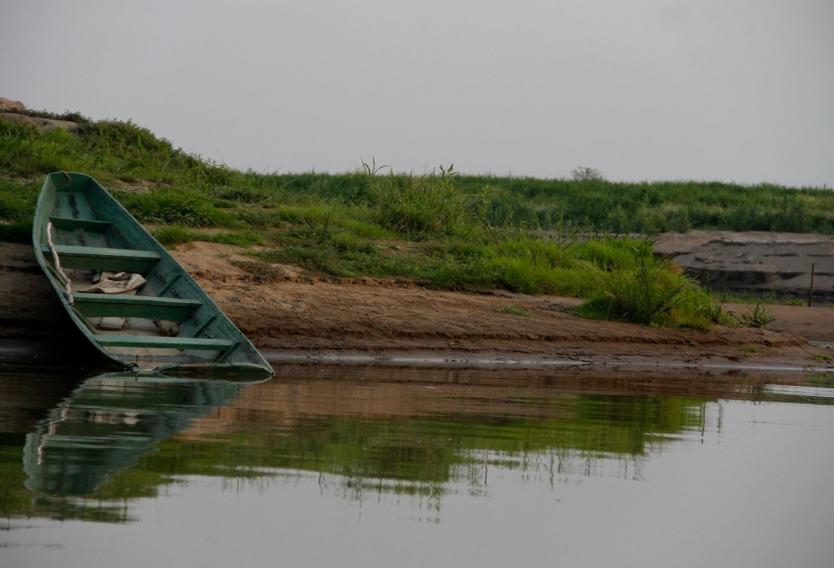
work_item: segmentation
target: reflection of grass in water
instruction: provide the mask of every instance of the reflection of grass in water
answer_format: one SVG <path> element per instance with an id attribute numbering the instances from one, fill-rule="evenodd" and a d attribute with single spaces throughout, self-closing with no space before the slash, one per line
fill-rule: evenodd
<path id="1" fill-rule="evenodd" d="M 300 420 L 290 431 L 277 433 L 256 422 L 248 425 L 260 429 L 242 432 L 214 441 L 165 442 L 153 453 L 143 459 L 139 467 L 165 475 L 217 475 L 242 477 L 268 475 L 270 470 L 293 470 L 319 472 L 338 476 L 344 480 L 346 494 L 359 495 L 369 487 L 399 494 L 423 496 L 441 494 L 450 482 L 467 482 L 471 488 L 477 489 L 481 465 L 525 471 L 538 463 L 538 457 L 550 453 L 593 460 L 615 456 L 639 456 L 645 454 L 649 445 L 657 446 L 664 443 L 660 435 L 701 428 L 705 403 L 685 398 L 584 396 L 563 398 L 544 401 L 559 418 L 507 418 L 469 417 L 465 419 L 420 418 L 407 420 L 373 420 L 345 417 Z M 117 475 L 111 483 L 121 483 Z"/>
<path id="2" fill-rule="evenodd" d="M 834 373 L 816 373 L 808 376 L 807 383 L 810 385 L 817 387 L 834 388 Z"/>
<path id="3" fill-rule="evenodd" d="M 30 508 L 32 497 L 30 493 L 24 489 L 25 476 L 21 465 L 23 461 L 22 454 L 23 436 L 0 435 L 0 518 L 7 518 L 13 516 L 21 515 Z"/>
<path id="4" fill-rule="evenodd" d="M 0 473 L 4 473 L 2 505 L 5 516 L 32 515 L 120 522 L 130 521 L 126 503 L 138 497 L 153 497 L 177 476 L 200 475 L 260 483 L 280 480 L 281 472 L 304 472 L 324 476 L 332 490 L 347 499 L 360 500 L 372 494 L 415 498 L 426 510 L 438 510 L 445 492 L 464 490 L 475 495 L 485 490 L 484 476 L 492 469 L 510 470 L 548 478 L 591 474 L 596 464 L 611 459 L 637 461 L 649 451 L 666 443 L 662 436 L 700 428 L 704 419 L 704 402 L 680 397 L 581 395 L 525 401 L 543 417 L 428 417 L 384 420 L 337 416 L 300 419 L 289 429 L 276 430 L 259 415 L 227 435 L 197 440 L 168 439 L 151 450 L 135 466 L 115 473 L 88 498 L 33 502 L 30 493 L 24 489 L 20 447 L 2 447 Z M 81 425 L 76 433 L 83 438 L 84 428 L 96 428 L 95 424 Z"/>

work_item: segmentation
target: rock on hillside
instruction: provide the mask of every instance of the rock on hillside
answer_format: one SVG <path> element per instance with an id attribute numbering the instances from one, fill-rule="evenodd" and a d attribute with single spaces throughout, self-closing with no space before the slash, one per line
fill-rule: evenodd
<path id="1" fill-rule="evenodd" d="M 71 121 L 52 119 L 8 112 L 0 112 L 0 119 L 2 119 L 23 124 L 28 124 L 44 130 L 61 129 L 72 131 L 78 130 L 79 124 L 75 122 Z"/>
<path id="2" fill-rule="evenodd" d="M 12 112 L 16 113 L 25 111 L 25 106 L 22 102 L 0 97 L 0 112 Z"/>
<path id="3" fill-rule="evenodd" d="M 72 121 L 62 120 L 33 116 L 26 113 L 26 107 L 22 102 L 0 97 L 0 118 L 8 121 L 31 125 L 43 130 L 62 129 L 73 131 L 77 130 L 79 127 L 78 123 Z"/>

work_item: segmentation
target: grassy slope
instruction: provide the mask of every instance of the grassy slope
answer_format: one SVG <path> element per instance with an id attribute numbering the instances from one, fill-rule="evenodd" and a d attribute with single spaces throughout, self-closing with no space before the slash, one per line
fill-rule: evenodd
<path id="1" fill-rule="evenodd" d="M 720 317 L 708 295 L 663 262 L 652 258 L 650 244 L 646 239 L 603 237 L 586 240 L 571 239 L 575 231 L 649 233 L 697 228 L 834 232 L 834 193 L 818 190 L 687 182 L 643 184 L 464 176 L 445 171 L 433 176 L 416 177 L 367 171 L 344 174 L 263 174 L 233 170 L 182 152 L 142 127 L 122 122 L 93 122 L 71 114 L 81 125 L 79 132 L 44 131 L 0 120 L 0 240 L 27 241 L 36 194 L 45 173 L 57 170 L 81 171 L 97 177 L 143 222 L 155 225 L 158 238 L 167 245 L 195 239 L 261 246 L 256 253 L 265 260 L 291 263 L 312 271 L 340 277 L 376 276 L 411 279 L 428 286 L 451 289 L 503 288 L 524 293 L 553 293 L 590 298 L 584 309 L 586 315 L 652 323 L 704 327 Z"/>

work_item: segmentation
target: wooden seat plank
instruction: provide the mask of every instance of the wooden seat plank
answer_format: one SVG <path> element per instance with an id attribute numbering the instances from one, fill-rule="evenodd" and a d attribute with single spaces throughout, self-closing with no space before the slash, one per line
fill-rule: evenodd
<path id="1" fill-rule="evenodd" d="M 152 269 L 161 258 L 159 254 L 151 251 L 67 245 L 56 245 L 55 250 L 59 256 L 63 267 L 107 271 L 125 271 L 141 273 L 146 273 Z M 44 254 L 51 254 L 48 245 L 44 245 L 40 248 Z"/>
<path id="2" fill-rule="evenodd" d="M 56 229 L 70 231 L 80 229 L 91 232 L 100 233 L 106 232 L 112 225 L 110 222 L 103 221 L 51 216 L 50 220 Z"/>
<path id="3" fill-rule="evenodd" d="M 214 339 L 179 337 L 122 335 L 112 334 L 99 334 L 94 338 L 102 347 L 125 347 L 161 349 L 196 350 L 210 350 L 221 351 L 229 349 L 235 342 L 227 339 Z"/>
<path id="4" fill-rule="evenodd" d="M 176 321 L 183 321 L 192 315 L 203 303 L 199 300 L 118 294 L 74 293 L 75 309 L 86 317 L 107 317 L 112 316 L 131 317 Z"/>

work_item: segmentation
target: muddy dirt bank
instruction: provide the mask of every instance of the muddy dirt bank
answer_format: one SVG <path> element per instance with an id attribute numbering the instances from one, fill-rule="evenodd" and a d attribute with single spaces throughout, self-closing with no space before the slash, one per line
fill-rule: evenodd
<path id="1" fill-rule="evenodd" d="M 290 352 L 310 355 L 395 353 L 407 358 L 408 354 L 462 361 L 519 360 L 614 365 L 738 365 L 742 363 L 812 366 L 827 365 L 829 351 L 818 345 L 811 345 L 805 340 L 832 341 L 832 308 L 773 307 L 783 331 L 717 327 L 709 332 L 656 328 L 630 324 L 585 320 L 569 311 L 579 303 L 576 299 L 503 293 L 479 295 L 437 291 L 370 280 L 340 282 L 303 280 L 289 267 L 274 265 L 254 271 L 250 259 L 231 246 L 195 242 L 173 251 L 178 259 L 256 345 L 280 359 Z M 72 327 L 33 260 L 29 246 L 0 243 L 0 336 L 53 337 L 61 342 L 74 335 Z M 505 312 L 508 305 L 521 315 Z"/>

